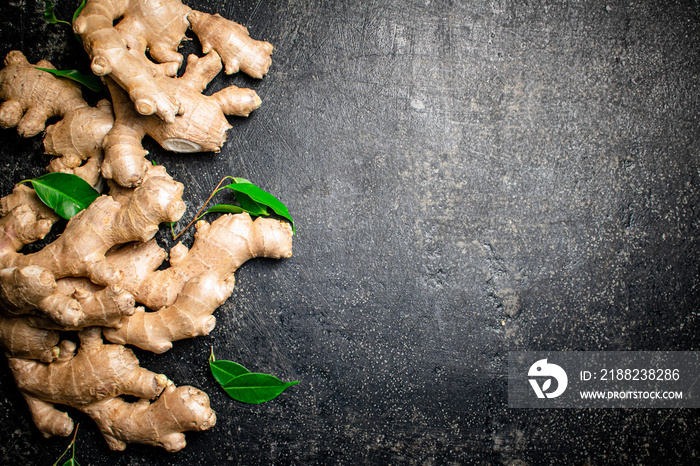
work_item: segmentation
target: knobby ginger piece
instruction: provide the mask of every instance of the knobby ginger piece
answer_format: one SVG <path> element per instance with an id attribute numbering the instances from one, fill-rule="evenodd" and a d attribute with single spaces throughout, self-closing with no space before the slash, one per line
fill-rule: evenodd
<path id="1" fill-rule="evenodd" d="M 150 163 L 144 156 L 148 153 L 143 148 L 141 141 L 147 134 L 168 151 L 185 152 L 219 151 L 226 139 L 226 133 L 231 127 L 225 115 L 246 116 L 261 105 L 261 100 L 253 90 L 230 86 L 208 96 L 201 93 L 221 69 L 221 63 L 215 51 L 202 58 L 190 54 L 186 70 L 182 77 L 175 78 L 162 75 L 151 78 L 171 95 L 177 95 L 184 112 L 171 120 L 163 120 L 155 115 L 141 115 L 121 87 L 110 79 L 105 79 L 111 93 L 115 115 L 115 124 L 103 141 L 105 156 L 101 171 L 105 178 L 112 179 L 122 186 L 133 187 L 140 184 Z"/>
<path id="2" fill-rule="evenodd" d="M 105 136 L 111 129 L 114 121 L 110 103 L 105 100 L 100 101 L 96 107 L 89 106 L 82 97 L 80 85 L 73 81 L 55 76 L 36 68 L 56 69 L 49 61 L 42 60 L 33 66 L 20 51 L 10 51 L 5 59 L 5 67 L 0 72 L 0 122 L 2 128 L 16 127 L 22 137 L 32 137 L 44 130 L 46 121 L 52 117 L 61 117 L 58 122 L 47 127 L 44 142 L 46 153 L 56 157 L 49 165 L 48 170 L 52 172 L 59 171 L 79 175 L 93 186 L 100 186 L 100 165 L 103 157 L 102 142 Z"/>
<path id="3" fill-rule="evenodd" d="M 92 327 L 81 331 L 79 335 L 81 344 L 78 352 L 74 353 L 76 345 L 68 341 L 62 342 L 58 359 L 48 364 L 33 360 L 10 358 L 9 365 L 19 389 L 27 400 L 32 411 L 32 416 L 40 430 L 46 435 L 64 435 L 72 430 L 72 426 L 54 419 L 47 425 L 42 419 L 51 413 L 64 421 L 71 420 L 52 406 L 59 404 L 81 409 L 97 401 L 122 395 L 130 395 L 145 398 L 155 398 L 166 387 L 168 380 L 164 375 L 155 373 L 140 367 L 138 361 L 132 351 L 121 345 L 104 344 L 101 339 L 100 328 Z"/>
<path id="4" fill-rule="evenodd" d="M 122 344 L 130 344 L 155 353 L 162 353 L 172 348 L 172 342 L 192 337 L 208 335 L 215 328 L 216 320 L 212 313 L 225 302 L 232 293 L 234 286 L 234 277 L 221 281 L 216 274 L 208 272 L 196 277 L 187 282 L 177 299 L 171 306 L 165 307 L 156 312 L 145 312 L 142 307 L 133 315 L 123 319 L 119 328 L 105 329 L 103 334 L 110 342 Z"/>
<path id="5" fill-rule="evenodd" d="M 9 357 L 28 359 L 35 359 L 44 362 L 52 362 L 59 356 L 60 350 L 58 346 L 59 338 L 59 333 L 54 330 L 48 330 L 36 327 L 31 325 L 28 318 L 23 316 L 11 318 L 0 315 L 0 345 Z"/>
<path id="6" fill-rule="evenodd" d="M 7 267 L 30 265 L 39 265 L 51 271 L 57 279 L 68 276 L 79 277 L 89 277 L 94 284 L 107 285 L 119 283 L 122 273 L 105 261 L 105 255 L 113 246 L 133 241 L 146 241 L 154 236 L 160 223 L 179 220 L 186 208 L 181 199 L 183 184 L 175 182 L 163 171 L 161 176 L 150 176 L 143 185 L 134 190 L 133 194 L 124 205 L 107 196 L 102 196 L 96 200 L 86 209 L 77 214 L 69 221 L 63 234 L 56 240 L 39 251 L 31 254 L 20 254 L 9 248 L 5 250 L 0 249 L 0 267 Z"/>
<path id="7" fill-rule="evenodd" d="M 112 450 L 124 450 L 127 443 L 138 443 L 162 447 L 170 452 L 177 452 L 186 446 L 184 431 L 202 431 L 213 427 L 216 422 L 215 412 L 210 408 L 209 398 L 206 393 L 191 386 L 176 387 L 170 382 L 157 400 L 152 402 L 142 399 L 134 403 L 129 403 L 118 397 L 111 398 L 88 405 L 84 411 L 96 422 Z"/>
<path id="8" fill-rule="evenodd" d="M 236 270 L 248 260 L 257 257 L 278 259 L 292 257 L 292 228 L 288 223 L 274 219 L 260 217 L 253 221 L 248 213 L 223 215 L 210 224 L 202 220 L 196 223 L 197 230 L 192 248 L 188 250 L 181 242 L 170 250 L 170 267 L 162 270 L 156 270 L 158 266 L 152 261 L 150 270 L 140 267 L 138 261 L 130 260 L 128 251 L 116 257 L 108 256 L 107 261 L 114 267 L 124 271 L 124 278 L 121 282 L 123 287 L 133 293 L 137 301 L 152 309 L 156 309 L 173 304 L 187 282 L 193 278 L 207 272 L 215 273 L 222 282 L 233 278 Z M 143 246 L 150 249 L 149 254 L 155 258 L 157 245 Z M 132 252 L 138 255 L 142 253 L 138 247 Z"/>
<path id="9" fill-rule="evenodd" d="M 177 115 L 182 115 L 188 111 L 178 95 L 170 93 L 157 79 L 158 75 L 175 76 L 183 58 L 177 51 L 179 44 L 185 37 L 186 30 L 191 27 L 202 43 L 207 54 L 209 50 L 215 50 L 225 61 L 227 72 L 231 73 L 240 69 L 254 77 L 261 77 L 266 74 L 269 67 L 272 47 L 269 43 L 251 39 L 243 26 L 219 16 L 194 11 L 177 0 L 88 0 L 73 24 L 75 33 L 80 35 L 85 49 L 92 61 L 92 71 L 99 76 L 109 76 L 128 93 L 138 113 L 145 115 L 154 114 L 166 122 L 172 122 Z M 146 56 L 146 49 L 155 62 L 150 61 Z"/>

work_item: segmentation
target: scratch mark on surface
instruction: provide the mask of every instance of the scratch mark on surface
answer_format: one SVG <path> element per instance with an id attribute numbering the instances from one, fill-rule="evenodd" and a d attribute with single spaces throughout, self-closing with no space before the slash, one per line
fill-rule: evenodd
<path id="1" fill-rule="evenodd" d="M 262 1 L 263 0 L 258 0 L 252 12 L 247 21 L 247 24 L 250 24 L 252 19 L 256 13 L 258 8 Z"/>

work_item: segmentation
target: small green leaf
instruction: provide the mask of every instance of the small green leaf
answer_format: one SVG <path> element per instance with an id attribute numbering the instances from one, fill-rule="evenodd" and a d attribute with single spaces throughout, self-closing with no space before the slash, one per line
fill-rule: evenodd
<path id="1" fill-rule="evenodd" d="M 248 195 L 242 192 L 234 190 L 234 195 L 236 199 L 244 210 L 252 215 L 257 216 L 268 216 L 270 215 L 268 211 L 265 206 L 255 201 Z"/>
<path id="2" fill-rule="evenodd" d="M 226 392 L 234 399 L 243 403 L 256 404 L 272 400 L 282 393 L 288 387 L 299 383 L 298 381 L 290 382 L 282 382 L 278 378 L 268 374 L 252 373 L 248 373 L 236 377 L 223 387 Z"/>
<path id="3" fill-rule="evenodd" d="M 45 204 L 53 209 L 57 214 L 66 219 L 70 219 L 75 215 L 89 206 L 100 194 L 81 178 L 76 175 L 57 172 L 55 173 L 49 173 L 38 178 L 22 181 L 21 183 L 28 182 L 32 184 L 38 196 Z"/>
<path id="4" fill-rule="evenodd" d="M 45 6 L 44 17 L 47 22 L 51 24 L 61 23 L 71 25 L 71 24 L 66 21 L 60 20 L 56 18 L 54 10 L 54 3 L 50 0 L 45 0 Z"/>
<path id="5" fill-rule="evenodd" d="M 76 19 L 85 6 L 87 0 L 83 0 L 81 4 L 79 6 L 74 13 L 72 20 L 72 23 L 74 23 Z"/>
<path id="6" fill-rule="evenodd" d="M 196 219 L 198 219 L 209 213 L 239 213 L 246 212 L 246 210 L 239 206 L 230 205 L 224 204 L 218 204 L 213 206 L 203 213 Z"/>
<path id="7" fill-rule="evenodd" d="M 78 462 L 73 458 L 71 458 L 65 462 L 62 466 L 80 466 Z"/>
<path id="8" fill-rule="evenodd" d="M 221 188 L 222 189 L 226 188 L 234 191 L 236 198 L 243 208 L 250 212 L 255 209 L 255 204 L 261 208 L 263 212 L 258 214 L 254 213 L 252 215 L 268 215 L 265 207 L 269 207 L 278 215 L 290 221 L 294 231 L 294 222 L 286 206 L 274 196 L 258 187 L 247 180 L 242 178 L 233 178 L 234 182 Z"/>
<path id="9" fill-rule="evenodd" d="M 231 382 L 234 378 L 247 373 L 251 372 L 241 365 L 232 361 L 221 360 L 221 361 L 210 361 L 210 368 L 213 376 L 220 385 L 224 386 Z"/>
<path id="10" fill-rule="evenodd" d="M 97 92 L 105 91 L 106 89 L 98 77 L 94 75 L 89 75 L 73 69 L 67 70 L 59 70 L 37 67 L 36 69 L 50 73 L 56 76 L 66 78 L 78 82 L 92 91 Z"/>
<path id="11" fill-rule="evenodd" d="M 209 361 L 212 374 L 219 384 L 223 386 L 227 384 L 229 381 L 238 376 L 250 372 L 250 371 L 241 365 L 232 361 L 220 360 L 216 360 L 214 354 L 213 347 L 212 347 Z"/>

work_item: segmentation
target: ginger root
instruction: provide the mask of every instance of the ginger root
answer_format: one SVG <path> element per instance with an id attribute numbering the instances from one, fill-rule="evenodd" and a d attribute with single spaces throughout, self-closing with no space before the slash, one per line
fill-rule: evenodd
<path id="1" fill-rule="evenodd" d="M 26 317 L 5 317 L 0 314 L 0 346 L 4 349 L 6 354 L 11 357 L 33 360 L 35 359 L 46 363 L 54 361 L 60 355 L 60 350 L 58 346 L 59 338 L 59 333 L 54 330 L 50 330 L 39 328 L 32 326 Z"/>
<path id="2" fill-rule="evenodd" d="M 62 341 L 60 354 L 57 360 L 49 364 L 27 359 L 9 358 L 9 365 L 19 389 L 29 402 L 32 415 L 40 430 L 46 427 L 42 420 L 49 413 L 56 412 L 64 422 L 58 423 L 52 420 L 50 430 L 41 430 L 46 435 L 54 435 L 58 432 L 72 432 L 72 421 L 51 406 L 58 403 L 80 409 L 84 409 L 91 404 L 107 398 L 112 398 L 122 395 L 130 395 L 146 398 L 156 398 L 167 384 L 168 378 L 161 374 L 156 374 L 140 367 L 138 361 L 132 351 L 120 345 L 105 345 L 102 341 L 99 327 L 89 327 L 79 333 L 81 346 L 75 355 L 76 344 L 68 341 Z"/>
<path id="3" fill-rule="evenodd" d="M 175 341 L 211 333 L 217 323 L 213 313 L 233 292 L 236 269 L 254 257 L 283 258 L 292 256 L 292 229 L 287 223 L 269 219 L 252 220 L 248 214 L 224 215 L 210 224 L 200 220 L 191 249 L 180 243 L 171 249 L 169 268 L 162 265 L 169 255 L 153 239 L 161 223 L 178 221 L 184 212 L 183 185 L 172 179 L 162 166 L 153 166 L 144 158 L 143 137 L 150 136 L 166 150 L 178 152 L 220 151 L 230 127 L 227 115 L 246 116 L 262 104 L 256 91 L 229 86 L 208 96 L 202 92 L 224 66 L 226 74 L 242 71 L 255 78 L 263 78 L 270 66 L 271 44 L 251 39 L 245 27 L 218 16 L 192 10 L 178 0 L 88 0 L 73 25 L 91 59 L 91 69 L 105 81 L 112 99 L 91 107 L 83 99 L 77 84 L 36 68 L 54 68 L 44 59 L 33 66 L 20 51 L 9 52 L 0 76 L 0 128 L 14 127 L 26 138 L 44 131 L 47 120 L 56 116 L 59 121 L 45 128 L 44 149 L 53 158 L 47 170 L 74 173 L 101 190 L 105 178 L 110 191 L 71 219 L 59 237 L 35 252 L 25 253 L 22 247 L 45 238 L 59 217 L 39 200 L 33 189 L 22 184 L 0 200 L 0 347 L 5 351 L 18 388 L 26 400 L 36 426 L 44 436 L 71 434 L 74 421 L 57 406 L 68 406 L 90 415 L 112 449 L 123 450 L 127 443 L 142 443 L 176 451 L 185 447 L 185 431 L 210 429 L 217 421 L 206 394 L 191 386 L 176 387 L 165 375 L 142 368 L 128 344 L 159 353 L 171 349 Z M 200 39 L 205 57 L 189 56 L 183 76 L 175 77 L 184 57 L 176 51 L 189 27 Z M 78 331 L 79 344 L 58 337 L 69 331 Z M 133 403 L 123 397 L 138 397 Z"/>
<path id="4" fill-rule="evenodd" d="M 47 154 L 57 157 L 49 165 L 48 170 L 52 172 L 59 171 L 78 175 L 94 186 L 99 186 L 100 176 L 100 165 L 103 157 L 102 142 L 106 134 L 111 130 L 114 119 L 112 115 L 111 104 L 105 100 L 100 101 L 96 107 L 89 106 L 82 97 L 79 83 L 60 78 L 36 68 L 56 69 L 51 63 L 44 59 L 33 66 L 20 51 L 10 51 L 5 59 L 5 67 L 0 72 L 0 120 L 0 127 L 7 128 L 17 126 L 18 133 L 24 137 L 32 137 L 44 130 L 46 121 L 52 117 L 61 117 L 58 122 L 46 128 L 45 147 Z"/>
<path id="5" fill-rule="evenodd" d="M 202 94 L 206 86 L 221 69 L 221 62 L 215 51 L 202 58 L 190 54 L 184 75 L 178 79 L 162 75 L 152 78 L 171 95 L 177 95 L 184 113 L 169 121 L 163 120 L 154 115 L 142 115 L 137 112 L 128 96 L 113 80 L 106 79 L 113 101 L 116 118 L 114 126 L 104 139 L 105 160 L 102 166 L 102 173 L 105 178 L 112 179 L 122 186 L 131 187 L 139 185 L 150 163 L 145 158 L 146 152 L 140 142 L 147 134 L 167 150 L 175 152 L 186 152 L 219 151 L 226 139 L 226 133 L 231 127 L 225 115 L 246 116 L 260 105 L 261 101 L 255 91 L 230 86 L 209 96 Z"/>
<path id="6" fill-rule="evenodd" d="M 204 54 L 214 49 L 225 60 L 227 74 L 239 69 L 259 78 L 266 74 L 269 67 L 272 44 L 251 39 L 244 27 L 224 18 L 194 11 L 177 0 L 88 0 L 73 24 L 75 33 L 80 35 L 85 49 L 92 61 L 92 71 L 99 76 L 109 76 L 127 92 L 137 112 L 143 115 L 154 115 L 171 124 L 177 115 L 184 115 L 190 109 L 184 108 L 179 96 L 173 94 L 159 82 L 158 76 L 175 76 L 183 58 L 176 50 L 185 37 L 185 33 L 190 26 L 204 46 Z M 145 55 L 146 49 L 157 63 L 148 60 Z"/>
<path id="7" fill-rule="evenodd" d="M 0 303 L 6 316 L 0 316 L 0 343 L 10 358 L 10 366 L 40 432 L 47 436 L 70 434 L 74 422 L 54 405 L 66 405 L 86 412 L 95 420 L 111 448 L 124 449 L 126 442 L 147 443 L 175 451 L 185 446 L 183 431 L 208 429 L 216 422 L 206 394 L 191 387 L 170 388 L 158 397 L 159 392 L 171 382 L 140 367 L 132 352 L 122 345 L 130 344 L 159 353 L 170 349 L 174 341 L 210 333 L 217 322 L 212 314 L 233 292 L 234 272 L 247 260 L 256 257 L 282 258 L 291 256 L 292 228 L 285 222 L 261 217 L 253 221 L 248 214 L 224 215 L 212 223 L 198 222 L 194 243 L 189 251 L 181 242 L 171 250 L 170 267 L 158 270 L 168 255 L 152 240 L 159 223 L 182 216 L 182 185 L 169 177 L 162 166 L 148 166 L 142 185 L 131 190 L 111 183 L 113 196 L 103 196 L 69 221 L 63 235 L 36 253 L 21 254 L 21 247 L 44 236 L 56 219 L 40 205 L 31 187 L 18 186 L 12 194 L 0 200 L 0 268 Z M 64 339 L 59 345 L 57 330 L 80 330 L 80 347 Z M 142 399 L 132 404 L 120 398 L 128 394 Z M 134 308 L 138 302 L 158 311 Z M 101 334 L 116 344 L 103 344 Z"/>
<path id="8" fill-rule="evenodd" d="M 97 424 L 111 449 L 116 450 L 124 450 L 127 442 L 159 446 L 170 452 L 177 452 L 186 446 L 184 431 L 202 431 L 213 427 L 216 422 L 215 412 L 210 408 L 208 396 L 202 391 L 190 386 L 175 387 L 170 381 L 156 401 L 150 402 L 143 398 L 134 403 L 129 403 L 118 397 L 111 398 L 91 404 L 84 410 Z"/>

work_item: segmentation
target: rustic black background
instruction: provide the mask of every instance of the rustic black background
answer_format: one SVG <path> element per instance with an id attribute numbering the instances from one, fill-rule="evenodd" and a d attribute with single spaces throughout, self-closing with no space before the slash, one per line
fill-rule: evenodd
<path id="1" fill-rule="evenodd" d="M 244 23 L 253 36 L 275 44 L 272 68 L 264 80 L 220 76 L 209 87 L 214 90 L 230 84 L 255 87 L 265 103 L 247 119 L 235 119 L 222 153 L 174 156 L 147 141 L 151 156 L 186 186 L 187 219 L 223 175 L 246 176 L 287 203 L 298 225 L 292 259 L 250 262 L 239 271 L 234 296 L 216 313 L 218 324 L 211 336 L 177 343 L 165 356 L 140 355 L 144 366 L 207 391 L 219 419 L 212 431 L 188 434 L 188 448 L 177 454 L 131 444 L 124 453 L 110 452 L 94 425 L 79 413 L 78 460 L 83 464 L 407 464 L 691 464 L 700 453 L 700 415 L 694 410 L 516 410 L 506 407 L 506 358 L 509 350 L 696 350 L 700 341 L 698 242 L 700 186 L 700 6 L 698 2 L 502 1 L 210 1 L 198 0 L 188 5 Z M 87 59 L 67 27 L 43 23 L 41 0 L 14 0 L 0 3 L 0 53 L 20 48 L 33 62 L 46 57 L 58 67 L 88 69 Z M 34 427 L 4 363 L 0 367 L 0 456 L 6 464 L 52 464 L 69 441 L 63 438 L 43 439 Z M 300 383 L 269 404 L 250 406 L 233 402 L 214 384 L 206 365 L 211 345 L 219 356 Z M 48 161 L 38 138 L 20 139 L 14 130 L 2 130 L 0 186 L 4 195 L 19 180 L 40 175 Z M 75 6 L 72 1 L 58 0 L 57 16 L 69 18 Z M 188 43 L 185 50 L 198 51 L 197 40 Z M 171 245 L 163 232 L 160 244 Z"/>

